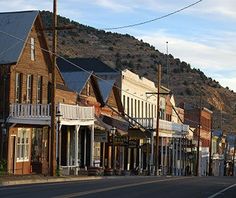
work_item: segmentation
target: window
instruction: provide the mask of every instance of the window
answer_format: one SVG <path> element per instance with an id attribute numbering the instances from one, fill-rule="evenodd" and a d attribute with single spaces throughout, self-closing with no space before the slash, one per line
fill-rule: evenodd
<path id="1" fill-rule="evenodd" d="M 15 101 L 16 103 L 20 103 L 21 101 L 21 97 L 22 83 L 21 84 L 22 80 L 22 74 L 18 73 L 16 73 L 15 86 Z"/>
<path id="2" fill-rule="evenodd" d="M 134 109 L 134 115 L 136 119 L 137 117 L 137 100 L 135 98 Z"/>
<path id="3" fill-rule="evenodd" d="M 141 105 L 142 113 L 141 117 L 144 118 L 144 102 L 142 101 Z"/>
<path id="4" fill-rule="evenodd" d="M 38 76 L 37 87 L 37 101 L 36 99 L 37 103 L 37 104 L 41 104 L 42 102 L 42 87 L 43 77 L 42 76 Z"/>
<path id="5" fill-rule="evenodd" d="M 29 129 L 21 128 L 18 129 L 17 140 L 17 161 L 28 161 L 29 159 Z"/>
<path id="6" fill-rule="evenodd" d="M 89 96 L 90 94 L 90 86 L 89 81 L 86 85 L 86 95 Z"/>
<path id="7" fill-rule="evenodd" d="M 32 89 L 33 79 L 33 75 L 27 75 L 27 88 L 26 92 L 27 90 L 26 99 L 27 104 L 28 103 L 32 103 Z"/>
<path id="8" fill-rule="evenodd" d="M 133 98 L 131 98 L 131 116 L 133 119 Z"/>
<path id="9" fill-rule="evenodd" d="M 154 115 L 156 119 L 157 116 L 157 109 L 155 104 L 154 109 Z"/>
<path id="10" fill-rule="evenodd" d="M 151 118 L 153 118 L 153 105 L 151 105 Z"/>
<path id="11" fill-rule="evenodd" d="M 145 106 L 145 111 L 146 109 L 145 114 L 145 118 L 148 118 L 148 105 L 146 101 Z"/>
<path id="12" fill-rule="evenodd" d="M 130 105 L 129 102 L 129 97 L 127 97 L 127 114 L 130 115 L 130 111 L 129 106 Z"/>
<path id="13" fill-rule="evenodd" d="M 125 103 L 125 95 L 123 95 L 123 107 L 125 111 L 125 106 L 126 108 Z"/>
<path id="14" fill-rule="evenodd" d="M 151 115 L 151 108 L 149 103 L 148 108 L 148 116 L 150 119 Z"/>
<path id="15" fill-rule="evenodd" d="M 35 61 L 35 39 L 33 38 L 32 37 L 30 42 L 31 44 L 31 60 L 34 61 Z"/>
<path id="16" fill-rule="evenodd" d="M 138 118 L 140 118 L 140 110 L 141 112 L 140 107 L 140 100 L 138 100 L 138 110 L 137 108 L 138 112 Z"/>

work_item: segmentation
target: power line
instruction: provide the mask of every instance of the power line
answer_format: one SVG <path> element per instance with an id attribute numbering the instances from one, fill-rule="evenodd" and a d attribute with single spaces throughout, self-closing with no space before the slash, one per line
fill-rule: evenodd
<path id="1" fill-rule="evenodd" d="M 128 25 L 121 26 L 108 28 L 103 28 L 103 30 L 112 30 L 121 29 L 133 27 L 143 25 L 149 23 L 166 18 L 170 16 L 180 12 L 189 8 L 203 1 L 204 0 L 200 0 L 198 1 L 193 3 L 182 8 L 177 10 L 164 15 L 153 19 L 137 23 Z"/>
<path id="2" fill-rule="evenodd" d="M 144 101 L 148 102 L 147 98 L 146 100 L 127 91 L 109 82 L 109 81 L 102 78 L 93 73 L 93 71 L 89 71 L 83 68 L 67 59 L 57 54 L 54 55 L 56 56 L 67 62 L 83 71 L 105 82 L 110 85 L 115 87 L 121 91 L 122 91 L 131 95 L 143 101 Z M 20 40 L 20 41 L 25 43 L 26 44 L 32 45 L 30 44 L 32 43 L 25 41 L 25 40 L 8 33 L 0 30 L 0 33 L 4 34 L 15 39 Z M 43 48 L 36 45 L 35 47 L 39 48 L 40 49 L 45 52 L 50 53 L 48 54 L 53 54 L 53 52 L 49 50 Z M 114 68 L 112 69 L 115 71 L 117 71 Z"/>
<path id="3" fill-rule="evenodd" d="M 107 80 L 104 79 L 99 76 L 98 76 L 91 71 L 91 72 L 70 61 L 63 57 L 55 53 L 54 52 L 55 56 L 56 56 L 60 58 L 74 66 L 91 75 L 105 82 L 110 85 L 115 87 L 121 91 L 122 91 L 131 95 L 141 100 L 142 101 L 149 102 L 147 97 L 146 100 L 127 91 L 111 83 Z M 1 33 L 8 36 L 13 38 L 17 40 L 25 43 L 26 44 L 33 45 L 29 42 L 27 42 L 27 40 L 22 39 L 6 32 L 0 30 L 0 34 Z M 53 54 L 53 52 L 49 50 L 48 50 L 36 45 L 35 47 L 39 48 L 40 49 L 45 52 L 50 53 L 48 54 Z M 185 124 L 184 123 L 181 119 L 177 111 L 176 111 L 174 106 L 172 104 L 172 107 L 179 118 L 181 122 L 181 123 Z M 118 71 L 117 70 L 113 68 L 114 71 Z M 18 41 L 17 44 L 19 43 Z"/>

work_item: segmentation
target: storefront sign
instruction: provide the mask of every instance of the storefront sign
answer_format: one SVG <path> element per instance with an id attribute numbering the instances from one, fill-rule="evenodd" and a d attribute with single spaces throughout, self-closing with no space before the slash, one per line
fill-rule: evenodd
<path id="1" fill-rule="evenodd" d="M 100 132 L 95 131 L 94 136 L 94 141 L 97 142 L 108 142 L 108 140 L 107 135 L 108 137 L 107 132 L 103 131 L 105 132 L 102 132 L 98 131 Z"/>
<path id="2" fill-rule="evenodd" d="M 139 145 L 137 140 L 129 140 L 129 148 L 137 148 L 138 146 Z"/>
<path id="3" fill-rule="evenodd" d="M 112 136 L 109 137 L 109 142 L 110 144 L 114 143 L 115 146 L 128 146 L 128 137 L 126 136 L 113 136 L 113 139 Z"/>

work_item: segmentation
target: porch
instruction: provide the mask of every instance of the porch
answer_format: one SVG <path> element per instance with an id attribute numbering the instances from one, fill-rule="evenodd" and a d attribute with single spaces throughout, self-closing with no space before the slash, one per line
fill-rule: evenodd
<path id="1" fill-rule="evenodd" d="M 59 159 L 59 166 L 62 175 L 78 175 L 78 171 L 79 171 L 81 167 L 86 169 L 89 166 L 93 166 L 94 160 L 94 124 L 95 118 L 94 111 L 94 107 L 90 107 L 74 105 L 63 104 L 59 103 L 57 107 L 57 111 L 60 112 L 61 117 L 58 121 L 57 132 L 58 136 L 57 137 L 57 147 L 60 146 L 57 150 L 57 155 Z"/>

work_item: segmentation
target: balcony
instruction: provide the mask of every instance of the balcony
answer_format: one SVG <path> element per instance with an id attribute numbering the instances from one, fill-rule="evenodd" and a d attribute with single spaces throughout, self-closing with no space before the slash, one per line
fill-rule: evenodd
<path id="1" fill-rule="evenodd" d="M 189 126 L 184 124 L 176 123 L 160 119 L 159 122 L 159 128 L 166 131 L 173 131 L 178 134 L 180 134 L 187 133 L 189 130 Z M 148 129 L 156 129 L 156 123 L 157 119 L 155 118 L 133 118 L 135 121 L 139 123 L 143 126 Z"/>
<path id="2" fill-rule="evenodd" d="M 42 124 L 49 125 L 50 121 L 50 104 L 23 104 L 15 103 L 10 105 L 10 109 L 8 121 L 10 123 L 33 124 Z"/>
<path id="3" fill-rule="evenodd" d="M 58 105 L 58 109 L 60 112 L 62 116 L 62 124 L 69 125 L 77 125 L 75 124 L 84 125 L 89 125 L 94 123 L 95 115 L 94 107 L 89 107 L 74 105 L 63 104 L 59 103 Z"/>
<path id="4" fill-rule="evenodd" d="M 26 124 L 49 125 L 50 125 L 51 116 L 50 113 L 50 104 L 23 104 L 15 103 L 10 105 L 10 114 L 8 118 L 7 122 L 11 123 Z M 60 102 L 57 106 L 57 108 L 60 112 L 62 114 L 61 123 L 61 124 L 68 125 L 89 125 L 93 124 L 94 120 L 94 107 L 87 107 L 75 105 L 61 104 Z"/>

